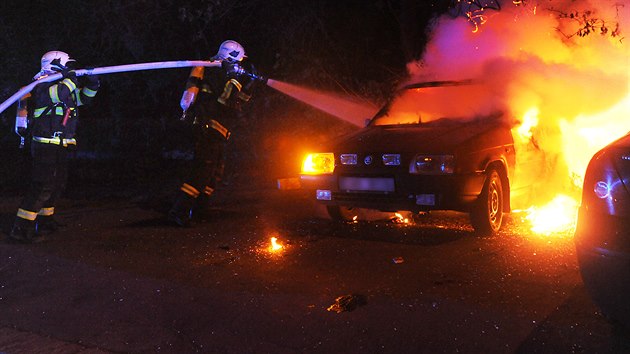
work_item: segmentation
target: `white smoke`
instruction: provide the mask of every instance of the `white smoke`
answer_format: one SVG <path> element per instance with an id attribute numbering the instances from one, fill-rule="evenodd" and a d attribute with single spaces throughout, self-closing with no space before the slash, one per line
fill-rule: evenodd
<path id="1" fill-rule="evenodd" d="M 580 129 L 587 128 L 596 136 L 595 127 L 604 128 L 608 143 L 630 130 L 630 51 L 628 45 L 630 41 L 630 2 L 618 0 L 591 1 L 587 0 L 502 1 L 499 11 L 490 9 L 456 17 L 445 15 L 435 21 L 422 61 L 407 64 L 411 82 L 444 80 L 480 79 L 488 84 L 492 94 L 481 97 L 487 109 L 502 110 L 507 118 L 517 123 L 534 107 L 538 113 L 539 123 L 537 141 L 544 150 L 553 153 L 576 154 L 570 143 L 580 147 L 593 143 L 591 150 L 568 173 L 580 174 L 593 153 L 603 146 L 601 142 L 581 141 L 575 137 Z M 565 163 L 576 156 L 566 156 L 560 164 L 566 170 Z M 573 133 L 572 140 L 568 142 L 566 133 Z"/>

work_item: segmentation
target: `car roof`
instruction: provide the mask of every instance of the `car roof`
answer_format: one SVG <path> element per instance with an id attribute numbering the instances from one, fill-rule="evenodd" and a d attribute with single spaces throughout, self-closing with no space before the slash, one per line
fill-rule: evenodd
<path id="1" fill-rule="evenodd" d="M 479 83 L 478 81 L 471 79 L 464 80 L 457 80 L 437 81 L 433 81 L 419 82 L 403 86 L 402 90 L 408 89 L 412 89 L 430 87 L 438 87 L 455 86 L 470 85 Z"/>

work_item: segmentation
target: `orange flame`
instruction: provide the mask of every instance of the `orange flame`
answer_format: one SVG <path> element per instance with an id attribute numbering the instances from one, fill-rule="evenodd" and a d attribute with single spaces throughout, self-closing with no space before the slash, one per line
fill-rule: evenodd
<path id="1" fill-rule="evenodd" d="M 271 237 L 270 241 L 270 245 L 268 249 L 270 253 L 276 253 L 281 252 L 284 248 L 284 246 L 278 242 L 278 241 L 277 237 Z"/>
<path id="2" fill-rule="evenodd" d="M 393 214 L 395 216 L 392 220 L 393 222 L 398 223 L 408 224 L 409 223 L 409 219 L 404 217 L 403 215 L 397 212 Z"/>
<path id="3" fill-rule="evenodd" d="M 627 32 L 630 27 L 630 19 L 626 4 L 611 0 L 594 1 L 580 0 L 550 3 L 540 8 L 534 2 L 513 0 L 511 6 L 503 7 L 489 18 L 487 13 L 466 13 L 463 19 L 442 21 L 434 30 L 433 39 L 428 45 L 421 65 L 408 67 L 415 77 L 479 77 L 487 81 L 497 93 L 493 102 L 514 117 L 520 118 L 521 124 L 513 130 L 516 155 L 515 177 L 530 177 L 542 175 L 541 186 L 537 186 L 532 200 L 516 200 L 526 214 L 524 220 L 530 224 L 533 233 L 545 235 L 562 235 L 575 229 L 585 171 L 592 156 L 600 149 L 630 131 L 630 84 Z M 529 153 L 544 153 L 544 161 L 532 167 Z M 476 26 L 472 34 L 468 28 L 470 21 Z"/>
<path id="4" fill-rule="evenodd" d="M 575 228 L 577 217 L 578 201 L 571 197 L 564 195 L 558 195 L 549 203 L 542 207 L 531 207 L 525 211 L 528 214 L 524 217 L 531 225 L 531 231 L 537 234 L 547 236 L 573 234 Z"/>

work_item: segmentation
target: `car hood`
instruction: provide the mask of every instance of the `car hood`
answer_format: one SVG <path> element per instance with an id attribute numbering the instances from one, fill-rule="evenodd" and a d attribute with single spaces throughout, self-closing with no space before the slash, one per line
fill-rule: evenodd
<path id="1" fill-rule="evenodd" d="M 473 148 L 480 149 L 491 145 L 510 144 L 512 140 L 510 129 L 506 124 L 494 121 L 492 122 L 474 122 L 441 126 L 419 125 L 375 126 L 366 127 L 355 133 L 337 140 L 333 147 L 334 151 L 340 153 L 349 152 L 419 152 L 430 153 L 453 152 L 457 149 L 471 148 L 466 143 L 476 139 Z"/>

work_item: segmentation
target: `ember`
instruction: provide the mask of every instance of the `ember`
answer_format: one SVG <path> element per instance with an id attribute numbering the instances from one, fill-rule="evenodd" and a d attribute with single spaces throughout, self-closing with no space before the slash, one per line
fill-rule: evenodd
<path id="1" fill-rule="evenodd" d="M 282 244 L 278 243 L 278 239 L 275 237 L 271 237 L 270 241 L 269 252 L 274 253 L 281 252 L 284 248 L 284 246 Z"/>
<path id="2" fill-rule="evenodd" d="M 409 219 L 404 217 L 403 215 L 397 212 L 396 212 L 391 220 L 393 221 L 391 222 L 398 223 L 407 224 L 409 223 Z"/>

